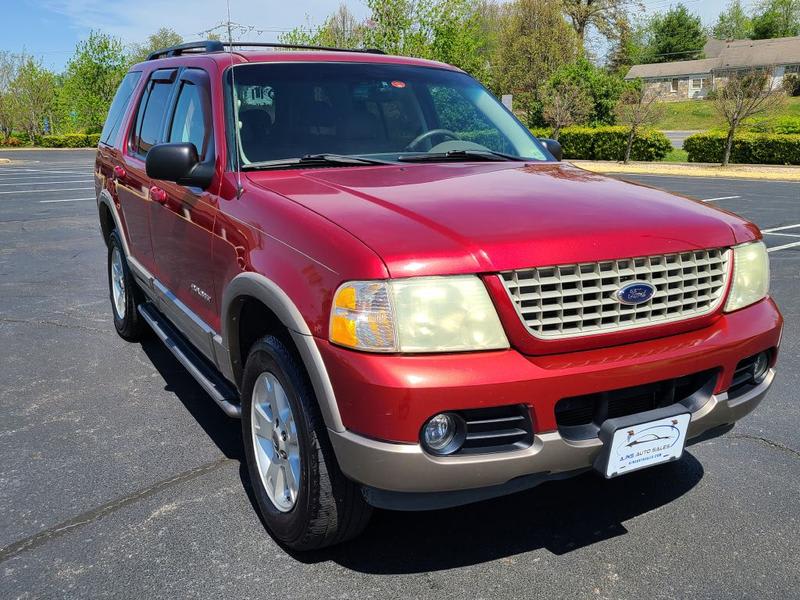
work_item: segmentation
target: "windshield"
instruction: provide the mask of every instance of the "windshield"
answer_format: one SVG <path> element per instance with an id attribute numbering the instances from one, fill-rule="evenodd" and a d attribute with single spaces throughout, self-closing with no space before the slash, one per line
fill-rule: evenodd
<path id="1" fill-rule="evenodd" d="M 356 63 L 294 63 L 241 64 L 235 67 L 234 84 L 242 166 L 325 155 L 374 158 L 383 161 L 403 160 L 410 157 L 435 160 L 473 160 L 482 153 L 500 160 L 515 157 L 541 161 L 549 158 L 538 141 L 484 88 L 468 75 L 450 70 L 416 66 Z"/>

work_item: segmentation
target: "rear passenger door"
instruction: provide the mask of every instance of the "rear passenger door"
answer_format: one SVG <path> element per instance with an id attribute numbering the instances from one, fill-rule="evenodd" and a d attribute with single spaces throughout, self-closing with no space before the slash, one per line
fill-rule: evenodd
<path id="1" fill-rule="evenodd" d="M 213 226 L 217 210 L 219 179 L 218 174 L 207 189 L 181 186 L 173 182 L 155 180 L 150 183 L 155 190 L 150 195 L 162 201 L 152 203 L 151 234 L 157 268 L 164 289 L 166 314 L 198 348 L 210 356 L 213 331 L 208 324 L 213 323 L 217 309 L 213 284 L 211 257 Z M 175 90 L 165 122 L 163 142 L 189 142 L 195 145 L 201 162 L 215 164 L 215 153 L 209 76 L 203 69 L 188 68 L 181 71 L 177 78 Z"/>

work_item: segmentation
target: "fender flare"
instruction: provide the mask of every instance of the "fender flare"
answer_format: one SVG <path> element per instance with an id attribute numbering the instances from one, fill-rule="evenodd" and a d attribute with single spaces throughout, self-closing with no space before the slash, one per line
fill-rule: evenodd
<path id="1" fill-rule="evenodd" d="M 250 272 L 238 274 L 231 280 L 224 290 L 221 309 L 222 345 L 227 352 L 231 375 L 235 381 L 240 382 L 243 366 L 243 357 L 239 356 L 239 329 L 237 321 L 241 305 L 246 298 L 253 298 L 259 301 L 273 312 L 290 333 L 311 381 L 325 424 L 330 430 L 345 432 L 331 382 L 321 355 L 308 325 L 296 306 L 285 292 L 273 281 L 262 275 Z"/>
<path id="2" fill-rule="evenodd" d="M 118 232 L 123 245 L 124 253 L 127 259 L 130 257 L 130 253 L 127 240 L 124 231 L 121 226 L 121 223 L 117 208 L 108 190 L 102 189 L 97 198 L 98 213 L 100 211 L 101 205 L 105 205 L 108 208 L 114 222 L 115 227 Z M 102 232 L 102 223 L 101 225 L 101 234 Z M 108 242 L 104 238 L 104 242 Z"/>

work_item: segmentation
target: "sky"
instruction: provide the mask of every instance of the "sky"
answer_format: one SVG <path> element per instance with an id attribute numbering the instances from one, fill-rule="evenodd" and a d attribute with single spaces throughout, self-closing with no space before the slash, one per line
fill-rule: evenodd
<path id="1" fill-rule="evenodd" d="M 62 71 L 78 41 L 86 37 L 91 29 L 99 30 L 118 37 L 128 44 L 143 42 L 149 34 L 164 26 L 173 28 L 187 40 L 200 39 L 200 33 L 213 27 L 226 19 L 226 0 L 0 0 L 3 23 L 3 34 L 0 38 L 0 50 L 18 53 L 24 51 L 40 58 L 45 66 L 56 71 Z M 366 16 L 367 10 L 362 0 L 230 0 L 231 20 L 261 30 L 248 36 L 249 41 L 276 41 L 281 32 L 307 23 L 319 24 L 343 2 L 358 17 Z M 692 11 L 700 14 L 705 24 L 712 24 L 728 0 L 683 0 L 684 4 Z M 674 4 L 671 0 L 644 0 L 646 13 L 662 11 Z"/>

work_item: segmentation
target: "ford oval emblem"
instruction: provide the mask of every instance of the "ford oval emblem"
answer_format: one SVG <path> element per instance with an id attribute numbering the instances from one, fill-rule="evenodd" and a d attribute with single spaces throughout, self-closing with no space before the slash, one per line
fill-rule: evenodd
<path id="1" fill-rule="evenodd" d="M 636 305 L 644 303 L 648 301 L 654 296 L 656 289 L 652 284 L 642 281 L 635 281 L 626 284 L 615 292 L 614 296 L 620 303 L 628 305 Z"/>

